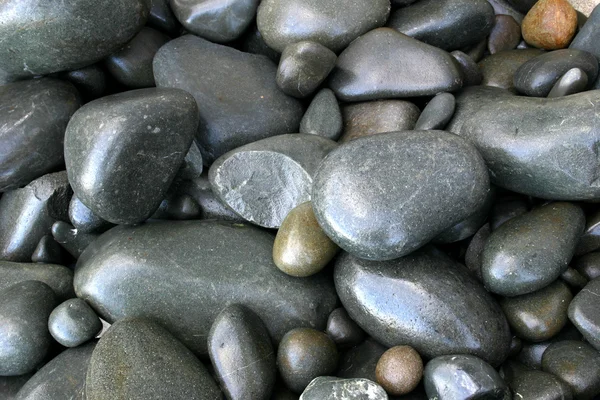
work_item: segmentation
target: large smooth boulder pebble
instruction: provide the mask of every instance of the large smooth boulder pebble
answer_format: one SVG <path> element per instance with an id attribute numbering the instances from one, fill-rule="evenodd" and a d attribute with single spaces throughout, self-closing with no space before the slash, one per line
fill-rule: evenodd
<path id="1" fill-rule="evenodd" d="M 351 379 L 347 379 L 325 376 L 321 376 L 311 381 L 302 394 L 299 400 L 387 400 L 388 396 L 383 388 L 371 380 L 358 378 Z"/>
<path id="2" fill-rule="evenodd" d="M 50 314 L 48 324 L 50 333 L 56 341 L 66 347 L 76 347 L 95 337 L 102 330 L 102 323 L 90 306 L 83 300 L 79 298 L 75 298 L 66 301 L 57 306 Z"/>
<path id="3" fill-rule="evenodd" d="M 569 318 L 590 344 L 600 351 L 600 278 L 596 278 L 588 283 L 575 297 L 569 306 L 568 312 Z"/>
<path id="4" fill-rule="evenodd" d="M 55 293 L 57 299 L 62 301 L 74 297 L 73 282 L 73 271 L 65 266 L 52 264 L 43 264 L 21 263 L 0 261 L 0 290 L 5 289 L 17 283 L 32 280 L 43 282 L 51 288 Z"/>

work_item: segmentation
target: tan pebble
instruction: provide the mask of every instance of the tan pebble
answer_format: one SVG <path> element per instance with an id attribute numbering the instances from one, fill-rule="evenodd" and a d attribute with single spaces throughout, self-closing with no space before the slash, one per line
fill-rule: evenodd
<path id="1" fill-rule="evenodd" d="M 409 393 L 416 387 L 422 378 L 423 374 L 423 362 L 418 352 L 409 346 L 396 346 L 387 350 L 380 358 L 376 366 L 376 380 L 390 395 L 397 396 Z"/>

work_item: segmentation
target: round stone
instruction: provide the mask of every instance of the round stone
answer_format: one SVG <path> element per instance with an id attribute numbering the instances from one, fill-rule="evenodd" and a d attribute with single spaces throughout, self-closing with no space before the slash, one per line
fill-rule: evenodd
<path id="1" fill-rule="evenodd" d="M 522 24 L 522 33 L 523 37 L 527 43 L 535 47 L 550 50 L 566 48 L 574 37 L 577 27 L 577 14 L 575 10 L 567 0 L 539 0 L 531 9 L 524 18 Z"/>
<path id="2" fill-rule="evenodd" d="M 340 347 L 352 347 L 360 344 L 365 337 L 365 333 L 349 316 L 347 312 L 344 308 L 340 307 L 332 311 L 328 318 L 326 332 L 333 341 Z"/>
<path id="3" fill-rule="evenodd" d="M 376 367 L 376 374 L 377 382 L 391 395 L 397 396 L 409 393 L 417 386 L 421 379 L 423 374 L 423 362 L 416 350 L 409 346 L 395 346 L 386 351 L 379 360 Z"/>
<path id="4" fill-rule="evenodd" d="M 49 317 L 48 324 L 50 332 L 56 341 L 66 347 L 75 347 L 95 337 L 102 330 L 102 324 L 99 318 L 87 303 L 83 300 L 78 298 L 65 301 L 54 309 Z"/>

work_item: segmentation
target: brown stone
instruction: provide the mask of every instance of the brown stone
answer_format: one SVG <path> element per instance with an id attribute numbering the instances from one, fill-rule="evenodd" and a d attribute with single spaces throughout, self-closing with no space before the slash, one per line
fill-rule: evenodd
<path id="1" fill-rule="evenodd" d="M 409 393 L 418 385 L 423 375 L 423 362 L 418 352 L 409 346 L 395 346 L 386 351 L 379 360 L 376 367 L 376 380 L 390 395 L 397 396 Z"/>
<path id="2" fill-rule="evenodd" d="M 531 45 L 542 49 L 551 50 L 566 48 L 574 37 L 577 27 L 577 14 L 575 10 L 567 0 L 539 0 L 526 15 L 522 23 L 522 35 L 526 42 Z"/>

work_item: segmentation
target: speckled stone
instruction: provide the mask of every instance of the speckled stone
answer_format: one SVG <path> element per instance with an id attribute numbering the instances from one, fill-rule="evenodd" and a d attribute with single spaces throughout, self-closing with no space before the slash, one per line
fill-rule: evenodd
<path id="1" fill-rule="evenodd" d="M 85 233 L 101 232 L 106 230 L 113 226 L 110 222 L 106 221 L 97 215 L 81 202 L 77 196 L 73 194 L 69 206 L 69 219 L 72 225 L 79 231 Z"/>
<path id="2" fill-rule="evenodd" d="M 51 235 L 44 235 L 40 240 L 33 253 L 31 257 L 31 261 L 35 263 L 60 264 L 64 264 L 64 254 L 63 249 L 54 239 Z"/>
<path id="3" fill-rule="evenodd" d="M 77 259 L 90 244 L 97 239 L 99 235 L 94 233 L 88 233 L 80 232 L 70 224 L 62 221 L 57 221 L 52 226 L 51 230 L 54 240 L 58 243 L 70 254 L 76 259 Z"/>
<path id="4" fill-rule="evenodd" d="M 313 189 L 313 207 L 318 221 L 327 235 L 343 249 L 363 258 L 375 260 L 389 260 L 407 254 L 424 245 L 448 228 L 465 219 L 484 203 L 489 190 L 489 184 L 486 168 L 478 153 L 471 145 L 454 135 L 441 131 L 410 131 L 375 135 L 351 142 L 331 152 L 321 165 L 315 177 Z"/>
<path id="5" fill-rule="evenodd" d="M 455 106 L 455 97 L 450 93 L 440 93 L 435 96 L 427 105 L 423 110 L 415 126 L 414 130 L 443 130 L 454 114 Z"/>
<path id="6" fill-rule="evenodd" d="M 391 98 L 400 98 L 435 95 L 440 92 L 450 92 L 459 89 L 462 85 L 461 73 L 453 58 L 446 52 L 440 49 L 419 41 L 389 28 L 378 28 L 367 33 L 351 43 L 338 57 L 336 67 L 330 77 L 329 86 L 341 101 L 360 101 Z"/>
<path id="7" fill-rule="evenodd" d="M 488 49 L 491 55 L 503 51 L 515 49 L 521 41 L 521 28 L 514 18 L 508 15 L 496 15 L 494 27 L 490 33 L 488 40 Z"/>
<path id="8" fill-rule="evenodd" d="M 571 303 L 568 310 L 569 318 L 582 334 L 587 341 L 598 350 L 600 351 L 600 278 L 596 278 L 588 283 L 575 297 Z"/>
<path id="9" fill-rule="evenodd" d="M 73 288 L 73 274 L 72 270 L 62 265 L 46 264 L 19 263 L 15 262 L 0 261 L 0 290 L 3 290 L 18 283 L 31 280 L 39 281 L 48 285 L 55 293 L 58 300 L 62 301 L 75 296 Z"/>
<path id="10" fill-rule="evenodd" d="M 89 101 L 103 96 L 107 89 L 107 78 L 104 71 L 100 66 L 100 62 L 89 66 L 74 70 L 62 72 L 58 76 L 72 83 L 77 89 L 84 101 Z"/>
<path id="11" fill-rule="evenodd" d="M 154 28 L 171 35 L 176 35 L 181 31 L 181 27 L 171 9 L 169 0 L 150 0 L 151 5 L 147 22 L 147 25 Z"/>
<path id="12" fill-rule="evenodd" d="M 366 379 L 354 378 L 356 379 L 345 379 L 334 377 L 321 376 L 316 378 L 310 383 L 302 394 L 299 400 L 387 400 L 388 396 L 383 388 L 374 382 Z"/>
<path id="13" fill-rule="evenodd" d="M 592 252 L 584 255 L 573 260 L 571 264 L 582 276 L 589 280 L 592 280 L 596 278 L 600 277 L 600 252 Z"/>
<path id="14" fill-rule="evenodd" d="M 572 68 L 562 75 L 552 88 L 547 97 L 551 98 L 556 97 L 561 97 L 581 92 L 585 90 L 588 85 L 588 76 L 585 71 L 579 68 Z"/>
<path id="15" fill-rule="evenodd" d="M 524 371 L 516 376 L 510 384 L 513 394 L 513 398 L 523 400 L 571 400 L 573 397 L 570 387 L 555 376 L 549 373 L 541 371 Z"/>
<path id="16" fill-rule="evenodd" d="M 343 378 L 361 378 L 368 379 L 372 381 L 376 381 L 376 366 L 381 356 L 387 349 L 387 348 L 371 338 L 367 338 L 364 342 L 350 349 L 343 354 L 340 359 L 339 366 L 336 376 Z"/>
<path id="17" fill-rule="evenodd" d="M 362 342 L 365 337 L 365 333 L 349 316 L 346 310 L 342 306 L 332 311 L 328 318 L 326 332 L 328 335 L 336 344 L 340 348 L 357 346 Z"/>
<path id="18" fill-rule="evenodd" d="M 90 306 L 83 300 L 79 298 L 75 298 L 66 301 L 57 306 L 50 315 L 48 322 L 49 330 L 54 339 L 62 345 L 66 347 L 76 347 L 95 337 L 102 330 L 102 323 Z"/>
<path id="19" fill-rule="evenodd" d="M 462 74 L 461 74 L 463 82 L 463 87 L 478 85 L 480 85 L 483 79 L 483 75 L 480 68 L 474 60 L 467 54 L 461 51 L 457 50 L 450 53 L 458 63 L 460 65 Z"/>
<path id="20" fill-rule="evenodd" d="M 488 56 L 478 63 L 483 77 L 481 83 L 483 86 L 491 86 L 509 90 L 516 91 L 514 87 L 514 76 L 519 67 L 527 61 L 544 53 L 542 50 L 534 49 L 525 49 L 521 50 L 510 50 L 501 52 Z"/>
<path id="21" fill-rule="evenodd" d="M 340 136 L 343 129 L 343 125 L 342 114 L 338 103 L 334 93 L 329 88 L 323 88 L 314 97 L 311 102 L 301 121 L 299 131 L 300 133 L 313 134 L 321 136 L 336 141 Z"/>
<path id="22" fill-rule="evenodd" d="M 562 49 L 567 47 L 575 35 L 577 28 L 577 13 L 567 0 L 539 0 L 529 11 L 523 20 L 522 25 L 522 33 L 523 37 L 527 43 L 535 47 L 550 50 Z"/>
<path id="23" fill-rule="evenodd" d="M 596 6 L 589 16 L 589 18 L 584 25 L 578 32 L 569 46 L 572 49 L 577 49 L 589 52 L 596 56 L 597 59 L 600 60 L 600 50 L 598 46 L 598 40 L 600 40 L 600 8 Z"/>
<path id="24" fill-rule="evenodd" d="M 423 375 L 423 362 L 419 354 L 411 346 L 396 346 L 389 349 L 382 355 L 377 364 L 376 369 L 377 382 L 384 388 L 387 393 L 397 396 L 409 393 L 414 390 L 420 381 Z"/>
<path id="25" fill-rule="evenodd" d="M 159 207 L 151 218 L 154 219 L 177 220 L 183 220 L 200 219 L 202 212 L 201 208 L 194 198 L 186 194 L 169 194 L 161 203 Z"/>

